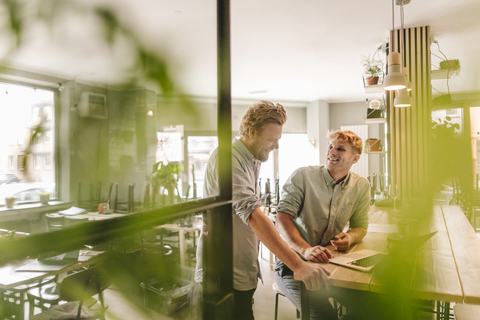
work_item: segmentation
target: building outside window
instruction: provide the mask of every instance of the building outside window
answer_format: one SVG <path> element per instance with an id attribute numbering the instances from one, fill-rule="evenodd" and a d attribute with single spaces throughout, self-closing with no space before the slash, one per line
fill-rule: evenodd
<path id="1" fill-rule="evenodd" d="M 53 91 L 28 86 L 0 83 L 0 119 L 9 119 L 0 125 L 0 137 L 6 137 L 0 140 L 0 158 L 7 160 L 6 166 L 1 168 L 18 178 L 18 182 L 13 184 L 0 185 L 0 205 L 5 204 L 5 197 L 10 196 L 18 197 L 16 203 L 20 205 L 24 199 L 20 196 L 28 190 L 34 197 L 29 197 L 27 201 L 39 201 L 39 193 L 46 192 L 56 194 L 56 166 L 54 162 L 55 138 L 54 100 L 55 95 Z M 37 127 L 41 123 L 43 134 L 37 136 L 31 149 L 32 153 L 26 154 L 25 150 L 30 142 L 33 128 Z M 45 121 L 41 122 L 42 116 Z"/>
<path id="2" fill-rule="evenodd" d="M 41 156 L 39 155 L 34 155 L 33 161 L 34 159 L 34 165 L 33 163 L 34 169 L 36 169 L 37 170 L 41 168 Z"/>
<path id="3" fill-rule="evenodd" d="M 15 170 L 15 159 L 13 155 L 9 155 L 8 158 L 8 166 L 10 170 Z"/>
<path id="4" fill-rule="evenodd" d="M 46 121 L 51 121 L 53 118 L 53 108 L 51 106 L 47 106 L 43 108 L 43 113 Z"/>
<path id="5" fill-rule="evenodd" d="M 44 169 L 50 169 L 52 168 L 51 163 L 51 156 L 49 155 L 44 155 Z"/>
<path id="6" fill-rule="evenodd" d="M 47 144 L 51 143 L 51 131 L 49 130 L 50 131 L 45 131 L 44 136 L 44 143 Z"/>
<path id="7" fill-rule="evenodd" d="M 24 171 L 24 155 L 19 155 L 18 154 L 17 159 L 18 170 L 22 171 L 23 169 Z"/>

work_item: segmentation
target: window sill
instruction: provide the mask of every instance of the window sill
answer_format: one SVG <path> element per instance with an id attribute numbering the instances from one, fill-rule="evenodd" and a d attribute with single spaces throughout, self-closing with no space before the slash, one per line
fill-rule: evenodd
<path id="1" fill-rule="evenodd" d="M 40 203 L 22 204 L 16 205 L 12 208 L 6 208 L 5 206 L 0 208 L 0 222 L 6 221 L 19 220 L 37 220 L 40 218 L 40 214 L 49 212 L 53 212 L 69 208 L 73 205 L 73 202 L 57 201 L 49 201 L 49 204 L 44 205 Z"/>

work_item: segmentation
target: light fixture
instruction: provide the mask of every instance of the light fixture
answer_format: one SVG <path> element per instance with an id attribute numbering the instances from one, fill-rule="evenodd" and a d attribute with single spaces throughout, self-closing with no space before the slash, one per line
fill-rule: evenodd
<path id="1" fill-rule="evenodd" d="M 401 63 L 401 57 L 400 53 L 394 51 L 393 44 L 394 46 L 395 40 L 392 43 L 392 51 L 388 57 L 388 73 L 385 79 L 384 84 L 384 89 L 390 91 L 403 89 L 407 87 L 407 79 L 403 73 L 403 69 Z M 411 0 L 396 0 L 397 5 L 401 5 L 401 39 L 400 43 L 402 49 L 403 35 L 403 5 L 408 4 Z M 394 0 L 392 0 L 392 33 L 395 29 L 394 22 Z"/>
<path id="2" fill-rule="evenodd" d="M 388 73 L 384 81 L 384 89 L 389 91 L 394 90 L 398 90 L 406 88 L 407 85 L 406 78 L 403 73 L 400 63 L 401 58 L 400 53 L 396 52 L 391 52 L 388 57 Z"/>
<path id="3" fill-rule="evenodd" d="M 394 106 L 397 107 L 410 107 L 411 105 L 411 98 L 406 88 L 405 88 L 398 91 L 399 94 L 397 96 L 394 100 Z"/>

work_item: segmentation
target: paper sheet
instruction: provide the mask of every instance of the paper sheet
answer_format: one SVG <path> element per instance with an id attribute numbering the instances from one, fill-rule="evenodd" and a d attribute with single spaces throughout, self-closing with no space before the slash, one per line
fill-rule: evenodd
<path id="1" fill-rule="evenodd" d="M 85 209 L 80 208 L 72 206 L 72 207 L 66 210 L 61 211 L 57 212 L 60 214 L 67 215 L 74 215 L 81 214 L 85 212 Z"/>

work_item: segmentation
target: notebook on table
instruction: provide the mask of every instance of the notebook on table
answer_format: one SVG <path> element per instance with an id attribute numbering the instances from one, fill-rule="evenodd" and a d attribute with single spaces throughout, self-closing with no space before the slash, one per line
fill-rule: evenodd
<path id="1" fill-rule="evenodd" d="M 75 250 L 65 253 L 60 253 L 52 251 L 47 252 L 40 255 L 38 259 L 20 267 L 15 270 L 17 271 L 32 272 L 36 272 L 57 271 L 74 264 L 78 262 L 79 250 Z"/>
<path id="2" fill-rule="evenodd" d="M 334 264 L 346 267 L 365 272 L 369 272 L 371 270 L 383 260 L 388 254 L 381 252 L 367 249 L 363 249 L 355 252 L 350 253 L 330 259 L 330 262 Z M 404 244 L 414 250 L 418 248 L 437 233 L 437 231 L 420 236 L 409 239 Z"/>

